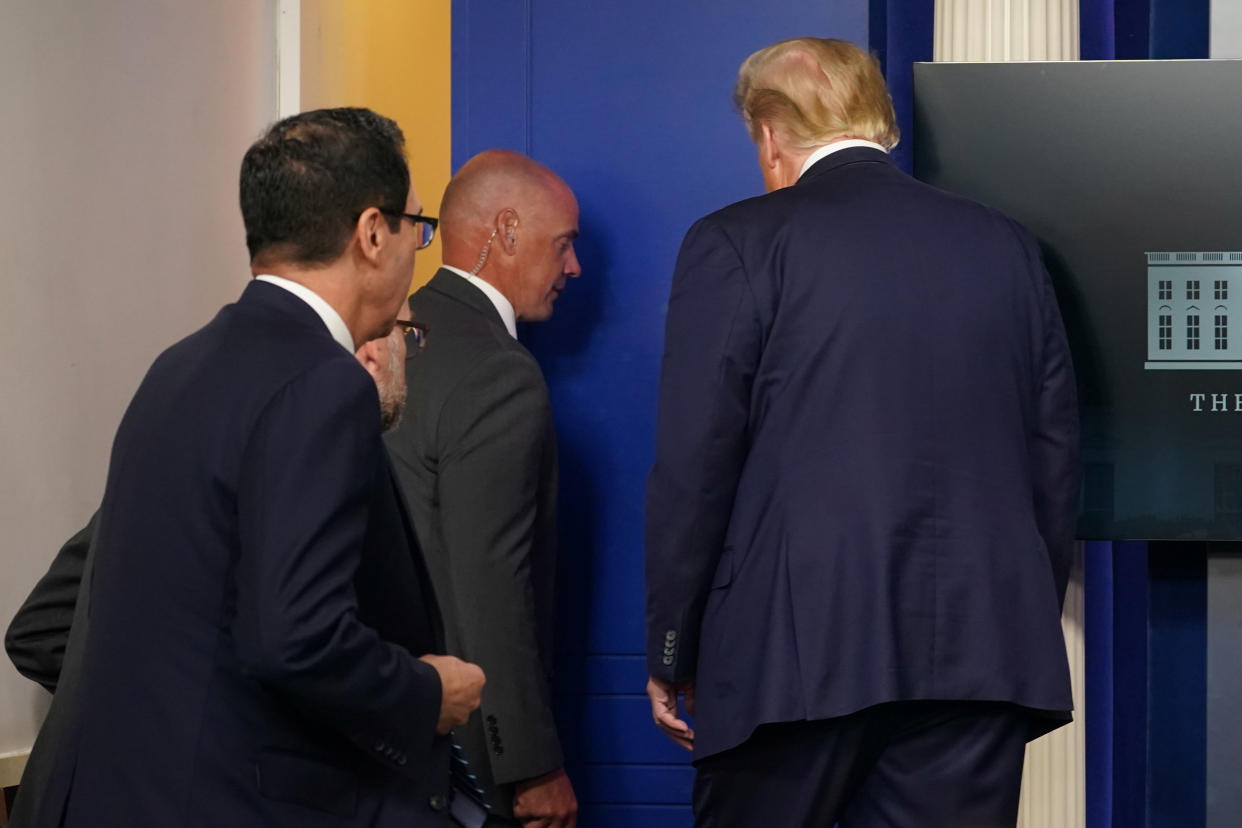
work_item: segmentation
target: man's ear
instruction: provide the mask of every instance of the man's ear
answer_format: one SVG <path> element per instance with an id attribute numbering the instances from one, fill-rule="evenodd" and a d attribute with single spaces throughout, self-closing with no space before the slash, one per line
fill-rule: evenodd
<path id="1" fill-rule="evenodd" d="M 511 208 L 506 208 L 497 216 L 497 239 L 505 252 L 510 255 L 515 255 L 518 234 L 519 218 L 516 211 Z"/>
<path id="2" fill-rule="evenodd" d="M 375 207 L 370 207 L 363 211 L 356 224 L 354 233 L 361 255 L 372 263 L 377 263 L 382 251 L 388 240 L 388 234 L 389 230 L 385 216 Z"/>
<path id="3" fill-rule="evenodd" d="M 770 123 L 762 121 L 760 125 L 761 131 L 759 147 L 760 162 L 764 169 L 774 170 L 780 158 L 780 154 L 775 135 Z"/>
<path id="4" fill-rule="evenodd" d="M 356 350 L 355 355 L 359 362 L 375 380 L 379 380 L 379 372 L 385 367 L 379 339 L 366 341 Z"/>

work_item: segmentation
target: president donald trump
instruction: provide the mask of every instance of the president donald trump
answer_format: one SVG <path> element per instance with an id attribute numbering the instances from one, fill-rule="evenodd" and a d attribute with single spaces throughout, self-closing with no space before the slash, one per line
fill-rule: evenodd
<path id="1" fill-rule="evenodd" d="M 694 804 L 698 826 L 791 826 L 997 826 L 1015 823 L 1025 743 L 1068 720 L 1072 696 L 1059 618 L 1072 553 L 1078 475 L 1075 381 L 1056 299 L 1032 234 L 999 212 L 920 184 L 897 169 L 887 153 L 898 141 L 892 105 L 876 60 L 847 42 L 801 37 L 760 50 L 742 64 L 734 95 L 757 150 L 767 194 L 729 206 L 697 222 L 686 235 L 673 276 L 660 391 L 656 457 L 647 497 L 648 689 L 657 725 L 695 754 Z M 692 729 L 678 703 L 697 715 Z"/>

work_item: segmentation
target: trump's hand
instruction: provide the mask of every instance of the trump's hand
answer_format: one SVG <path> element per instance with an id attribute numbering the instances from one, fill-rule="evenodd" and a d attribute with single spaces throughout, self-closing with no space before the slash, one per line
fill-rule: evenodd
<path id="1" fill-rule="evenodd" d="M 442 685 L 442 696 L 440 713 L 436 732 L 444 736 L 454 728 L 465 724 L 471 712 L 480 706 L 485 677 L 481 667 L 452 656 L 429 655 L 419 657 L 437 671 Z"/>
<path id="2" fill-rule="evenodd" d="M 647 692 L 652 705 L 652 714 L 656 725 L 677 744 L 688 750 L 693 750 L 694 733 L 689 724 L 678 716 L 678 696 L 682 697 L 684 707 L 689 716 L 694 714 L 694 682 L 671 683 L 651 677 L 647 685 Z"/>

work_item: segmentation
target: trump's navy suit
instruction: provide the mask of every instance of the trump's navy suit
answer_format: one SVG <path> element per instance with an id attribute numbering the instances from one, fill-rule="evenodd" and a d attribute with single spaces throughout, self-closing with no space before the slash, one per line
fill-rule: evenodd
<path id="1" fill-rule="evenodd" d="M 116 437 L 92 555 L 89 615 L 80 654 L 72 641 L 67 656 L 76 673 L 55 699 L 66 708 L 56 741 L 35 746 L 46 782 L 40 790 L 23 790 L 17 806 L 42 815 L 32 824 L 78 826 L 427 826 L 447 824 L 448 743 L 436 734 L 441 692 L 436 672 L 416 656 L 442 650 L 442 633 L 434 597 L 380 439 L 375 383 L 303 300 L 274 285 L 256 281 L 208 325 L 159 356 L 129 406 Z"/>
<path id="2" fill-rule="evenodd" d="M 685 238 L 672 283 L 659 402 L 657 453 L 647 495 L 648 662 L 653 677 L 696 684 L 696 761 L 733 749 L 766 724 L 828 720 L 889 703 L 923 701 L 998 703 L 1031 716 L 1030 735 L 1064 723 L 1072 706 L 1060 614 L 1072 554 L 1077 495 L 1077 415 L 1074 378 L 1058 307 L 1034 237 L 1002 214 L 921 184 L 898 170 L 882 150 L 860 147 L 841 150 L 815 163 L 793 186 L 729 206 L 695 223 Z"/>

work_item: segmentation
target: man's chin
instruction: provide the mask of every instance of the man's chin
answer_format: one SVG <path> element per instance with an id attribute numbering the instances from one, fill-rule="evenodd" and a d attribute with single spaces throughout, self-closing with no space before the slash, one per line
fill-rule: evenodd
<path id="1" fill-rule="evenodd" d="M 401 421 L 404 409 L 404 400 L 402 403 L 394 406 L 385 405 L 381 407 L 381 424 L 383 433 L 391 432 L 397 428 Z"/>

